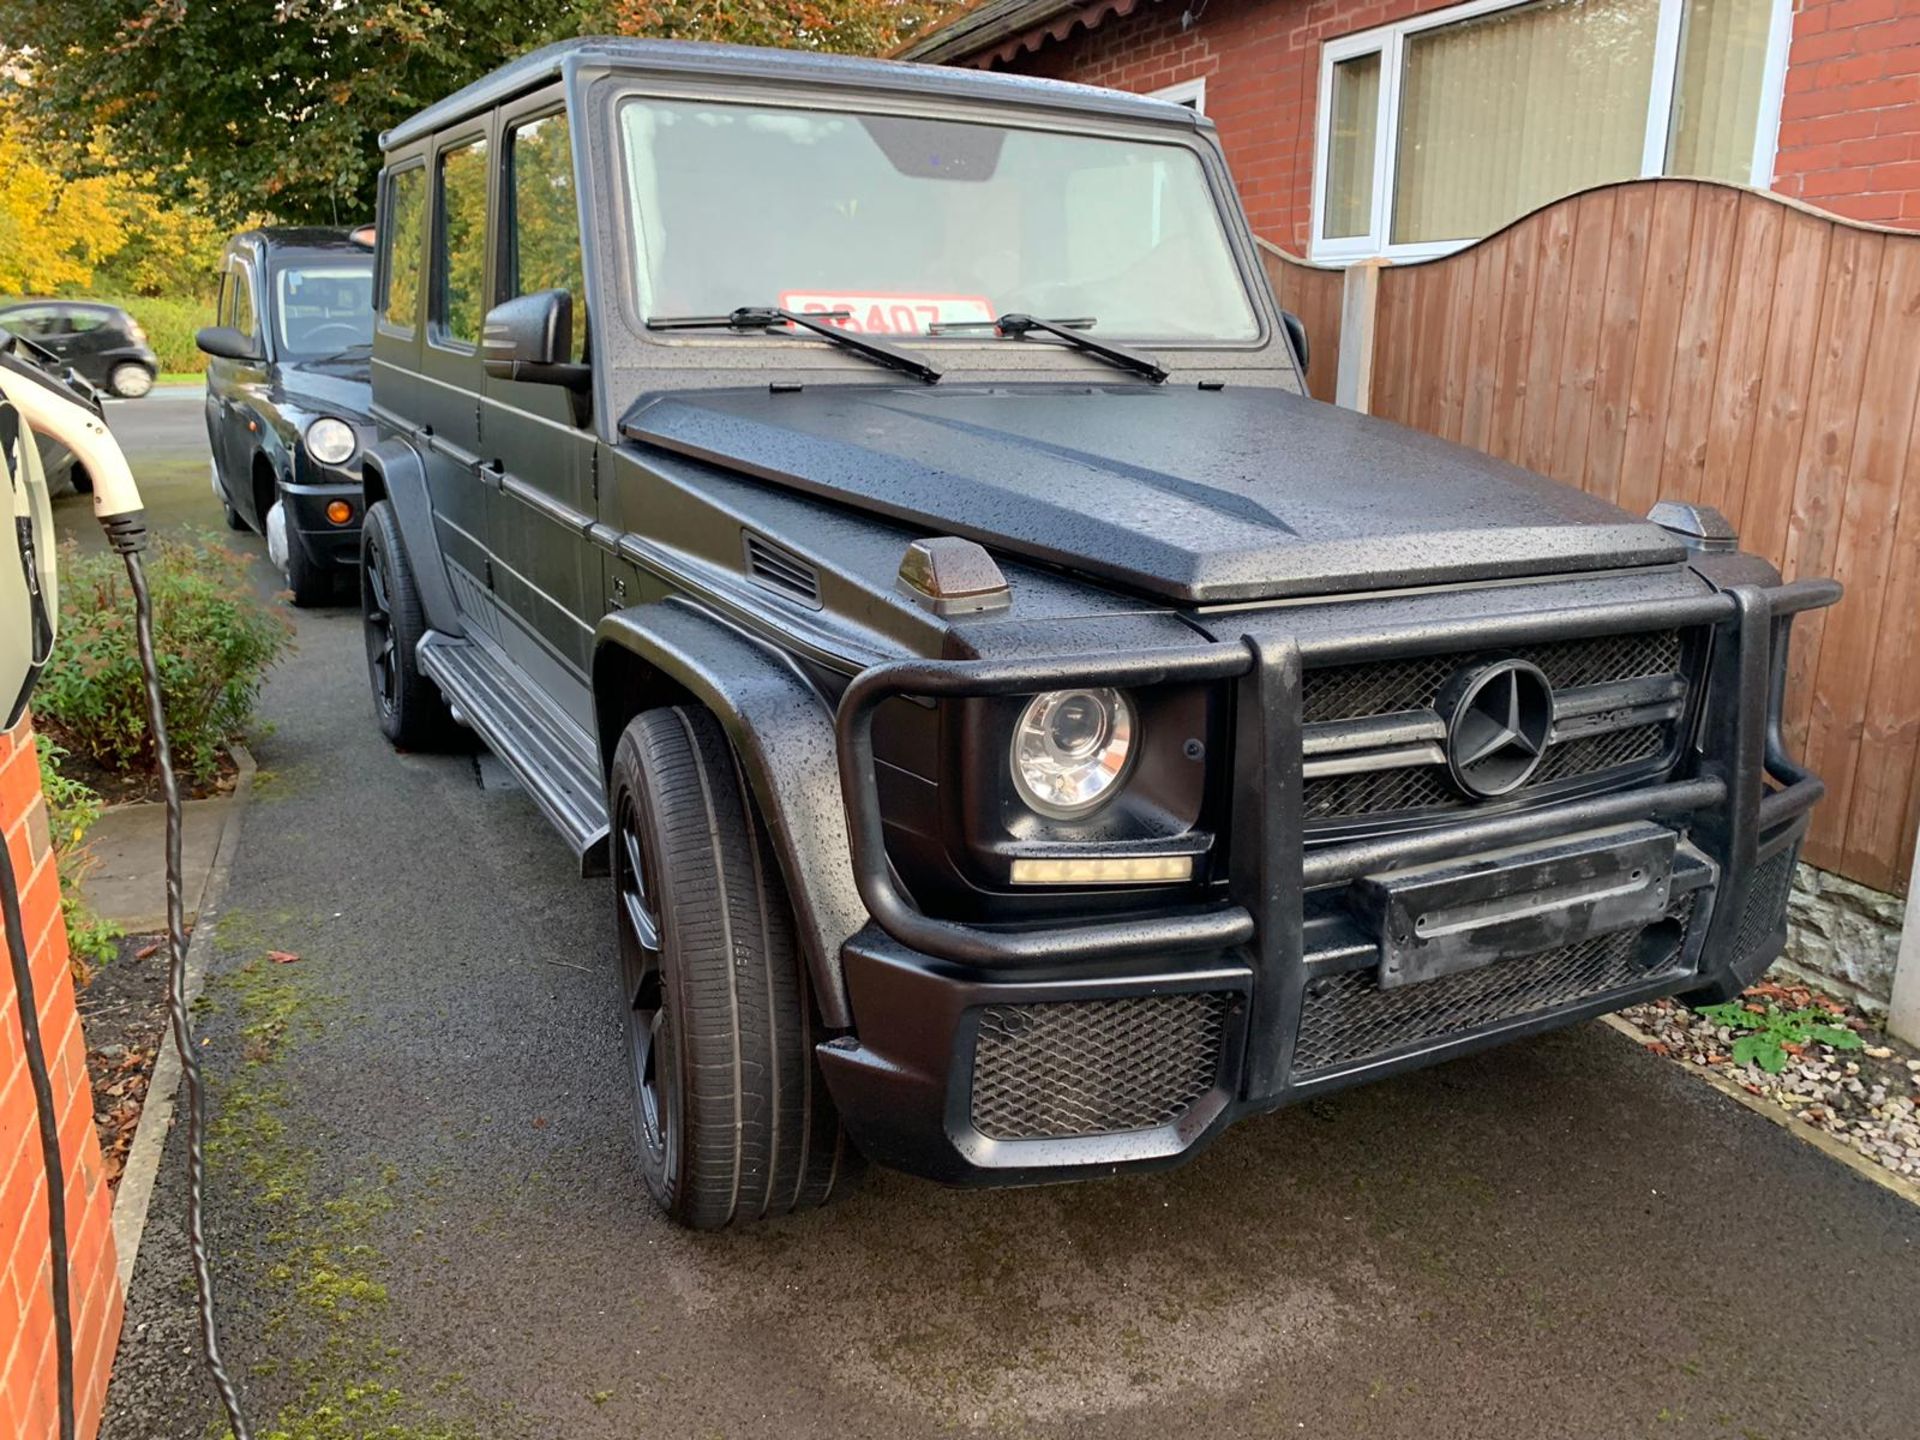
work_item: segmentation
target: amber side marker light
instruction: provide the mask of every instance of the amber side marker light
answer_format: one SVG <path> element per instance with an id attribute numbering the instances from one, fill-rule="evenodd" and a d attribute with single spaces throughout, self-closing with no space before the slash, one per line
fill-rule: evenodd
<path id="1" fill-rule="evenodd" d="M 344 525 L 351 520 L 353 513 L 351 505 L 343 500 L 333 500 L 326 508 L 326 515 L 330 522 L 336 525 Z"/>
<path id="2" fill-rule="evenodd" d="M 1188 881 L 1193 877 L 1194 860 L 1191 854 L 1110 858 L 1017 859 L 1012 864 L 1011 879 L 1014 884 L 1043 885 L 1086 884 L 1111 884 Z"/>

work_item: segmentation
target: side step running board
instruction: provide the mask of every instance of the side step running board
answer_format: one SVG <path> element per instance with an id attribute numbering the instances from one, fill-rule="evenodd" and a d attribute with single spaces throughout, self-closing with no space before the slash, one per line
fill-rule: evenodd
<path id="1" fill-rule="evenodd" d="M 580 860 L 583 876 L 607 873 L 608 824 L 602 779 L 590 740 L 545 698 L 511 673 L 506 665 L 476 643 L 429 631 L 419 643 L 418 658 L 422 669 L 436 682 L 449 702 L 498 757 L 508 764 Z"/>

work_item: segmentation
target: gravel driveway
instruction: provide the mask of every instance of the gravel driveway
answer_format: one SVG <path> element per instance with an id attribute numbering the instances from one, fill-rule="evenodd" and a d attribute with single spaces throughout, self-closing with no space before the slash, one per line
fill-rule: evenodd
<path id="1" fill-rule="evenodd" d="M 217 1115 L 209 1219 L 229 1354 L 259 1431 L 298 1440 L 594 1437 L 1243 1436 L 1912 1438 L 1920 1409 L 1920 1213 L 1608 1030 L 1587 1026 L 1248 1123 L 1181 1172 L 1059 1189 L 959 1194 L 883 1173 L 829 1212 L 710 1239 L 672 1231 L 646 1208 L 630 1139 L 604 882 L 582 881 L 527 799 L 472 756 L 396 755 L 378 739 L 365 695 L 356 617 L 329 611 L 299 616 L 300 651 L 269 684 L 258 782 L 225 904 L 203 1029 Z M 215 1411 L 191 1360 L 178 1134 L 163 1166 L 109 1401 L 106 1440 L 204 1440 Z"/>

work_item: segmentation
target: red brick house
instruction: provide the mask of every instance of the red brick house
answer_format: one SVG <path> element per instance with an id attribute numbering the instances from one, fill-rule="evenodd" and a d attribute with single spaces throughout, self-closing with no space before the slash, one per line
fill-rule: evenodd
<path id="1" fill-rule="evenodd" d="M 1272 0 L 982 0 L 902 50 L 902 58 L 1006 70 L 1166 95 L 1213 119 L 1257 233 L 1297 253 L 1330 263 L 1377 255 L 1412 259 L 1451 251 L 1563 193 L 1636 175 L 1699 175 L 1774 189 L 1852 218 L 1920 230 L 1920 0 Z"/>

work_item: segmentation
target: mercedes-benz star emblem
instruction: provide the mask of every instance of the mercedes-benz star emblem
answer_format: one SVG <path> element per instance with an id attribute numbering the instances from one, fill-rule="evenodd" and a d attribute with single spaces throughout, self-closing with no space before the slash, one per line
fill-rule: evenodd
<path id="1" fill-rule="evenodd" d="M 1453 780 L 1469 797 L 1490 798 L 1506 794 L 1526 783 L 1540 766 L 1547 748 L 1553 721 L 1553 697 L 1550 683 L 1539 667 L 1520 659 L 1505 659 L 1462 673 L 1445 689 L 1441 712 L 1447 723 L 1446 757 Z"/>

